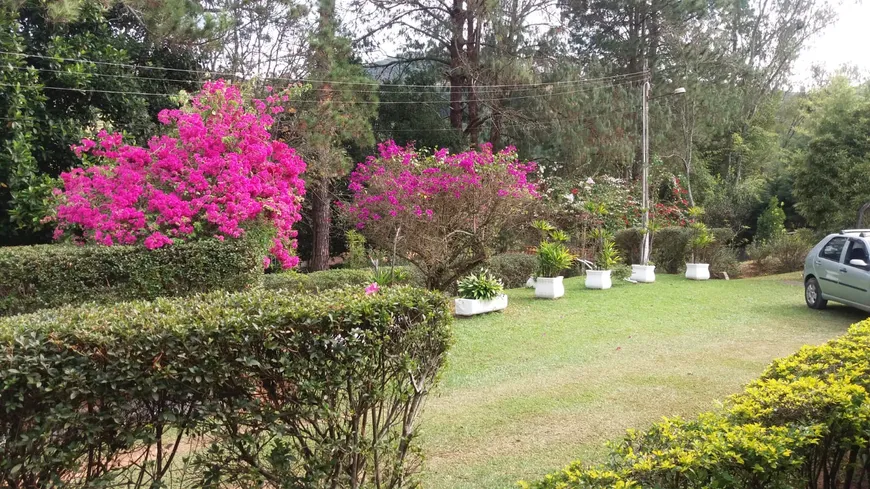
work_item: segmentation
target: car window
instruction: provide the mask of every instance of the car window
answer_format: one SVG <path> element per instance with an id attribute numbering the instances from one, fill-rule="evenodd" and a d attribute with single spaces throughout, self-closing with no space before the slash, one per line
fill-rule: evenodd
<path id="1" fill-rule="evenodd" d="M 849 250 L 846 257 L 845 263 L 848 264 L 852 260 L 861 260 L 865 262 L 870 262 L 870 258 L 868 258 L 868 252 L 866 247 L 864 243 L 860 241 L 856 240 L 850 240 Z"/>
<path id="2" fill-rule="evenodd" d="M 819 255 L 820 257 L 837 262 L 839 262 L 843 249 L 846 243 L 846 238 L 842 237 L 834 237 L 824 245 Z"/>

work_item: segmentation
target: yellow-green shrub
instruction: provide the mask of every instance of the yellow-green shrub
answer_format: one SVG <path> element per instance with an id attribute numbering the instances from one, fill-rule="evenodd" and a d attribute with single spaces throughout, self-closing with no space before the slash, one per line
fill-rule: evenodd
<path id="1" fill-rule="evenodd" d="M 667 419 L 642 432 L 630 431 L 622 441 L 613 447 L 609 461 L 601 466 L 588 468 L 577 462 L 534 483 L 522 483 L 526 488 L 545 489 L 637 488 L 674 489 L 791 489 L 796 488 L 857 489 L 866 486 L 870 477 L 870 396 L 867 389 L 870 382 L 870 324 L 869 320 L 853 326 L 845 336 L 818 347 L 805 347 L 790 357 L 774 362 L 760 379 L 750 384 L 743 393 L 733 396 L 722 412 L 701 414 L 696 420 Z"/>

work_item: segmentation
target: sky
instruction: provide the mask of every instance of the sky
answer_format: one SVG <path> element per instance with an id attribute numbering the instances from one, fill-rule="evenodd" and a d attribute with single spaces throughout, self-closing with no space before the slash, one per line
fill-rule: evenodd
<path id="1" fill-rule="evenodd" d="M 809 80 L 812 66 L 821 65 L 831 72 L 844 64 L 856 65 L 865 75 L 870 74 L 870 1 L 866 0 L 860 4 L 854 0 L 845 0 L 842 4 L 837 6 L 838 18 L 835 23 L 810 42 L 809 46 L 800 56 L 793 71 L 792 82 L 799 86 Z"/>

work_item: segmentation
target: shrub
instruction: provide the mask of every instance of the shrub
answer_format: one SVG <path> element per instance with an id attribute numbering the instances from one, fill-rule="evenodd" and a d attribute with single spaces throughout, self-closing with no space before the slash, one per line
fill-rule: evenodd
<path id="1" fill-rule="evenodd" d="M 292 148 L 272 137 L 269 131 L 274 115 L 284 109 L 278 104 L 288 97 L 270 95 L 265 101 L 255 100 L 252 107 L 245 104 L 239 88 L 219 80 L 205 83 L 201 92 L 193 96 L 189 105 L 181 109 L 160 111 L 157 119 L 172 130 L 171 134 L 153 137 L 145 148 L 123 144 L 121 135 L 101 131 L 97 141 L 86 139 L 74 149 L 78 156 L 88 155 L 91 165 L 61 174 L 64 189 L 56 191 L 58 198 L 56 239 L 68 231 L 76 241 L 84 240 L 106 245 L 139 244 L 151 249 L 160 248 L 178 241 L 238 238 L 255 228 L 267 227 L 273 240 L 270 252 L 287 268 L 297 265 L 298 258 L 290 255 L 296 245 L 293 225 L 299 221 L 304 184 L 300 177 L 306 166 Z"/>
<path id="2" fill-rule="evenodd" d="M 350 230 L 345 233 L 348 251 L 346 257 L 345 264 L 347 268 L 356 269 L 368 268 L 369 264 L 369 260 L 367 255 L 365 237 L 357 231 Z"/>
<path id="3" fill-rule="evenodd" d="M 377 281 L 371 269 L 332 269 L 304 274 L 293 271 L 289 271 L 273 274 L 264 275 L 264 287 L 269 290 L 285 290 L 295 292 L 317 292 L 347 287 L 363 287 Z M 407 267 L 396 267 L 396 271 L 401 279 L 393 283 L 400 284 L 411 283 Z M 391 284 L 377 282 L 383 287 Z M 389 271 L 389 267 L 382 267 L 383 270 Z"/>
<path id="4" fill-rule="evenodd" d="M 724 278 L 724 274 L 727 274 L 729 278 L 738 278 L 741 273 L 741 267 L 737 252 L 733 243 L 736 234 L 731 228 L 712 228 L 708 231 L 714 236 L 714 241 L 708 251 L 711 276 L 719 278 Z"/>
<path id="5" fill-rule="evenodd" d="M 695 420 L 667 419 L 642 432 L 630 431 L 622 441 L 613 447 L 608 463 L 596 467 L 585 467 L 578 462 L 535 483 L 520 483 L 525 488 L 548 489 L 636 488 L 651 487 L 662 489 L 742 488 L 751 489 L 792 489 L 796 487 L 842 489 L 865 487 L 870 477 L 870 402 L 870 320 L 852 327 L 844 337 L 817 347 L 805 347 L 793 356 L 774 362 L 758 380 L 750 384 L 743 393 L 733 397 L 723 412 L 702 414 Z"/>
<path id="6" fill-rule="evenodd" d="M 632 272 L 631 266 L 623 263 L 618 263 L 612 267 L 612 271 L 611 276 L 614 281 L 621 281 L 627 279 L 631 276 Z"/>
<path id="7" fill-rule="evenodd" d="M 0 247 L 0 316 L 34 311 L 38 309 L 91 301 L 107 303 L 137 299 L 151 299 L 162 296 L 181 296 L 218 289 L 237 291 L 259 286 L 262 280 L 262 250 L 246 240 L 208 240 L 152 250 L 137 246 L 98 246 L 44 245 L 21 247 Z"/>
<path id="8" fill-rule="evenodd" d="M 640 228 L 628 228 L 617 231 L 614 235 L 614 244 L 626 263 L 639 263 L 641 251 L 642 232 Z"/>
<path id="9" fill-rule="evenodd" d="M 690 256 L 691 263 L 709 263 L 709 255 L 707 251 L 716 241 L 716 237 L 703 222 L 699 220 L 703 213 L 703 209 L 699 207 L 695 207 L 690 210 L 690 215 L 694 220 L 690 223 L 689 228 L 690 233 L 689 246 L 691 251 Z"/>
<path id="10" fill-rule="evenodd" d="M 450 313 L 443 295 L 403 286 L 368 295 L 346 290 L 301 296 L 260 290 L 232 294 L 217 292 L 191 298 L 63 308 L 0 320 L 0 441 L 0 479 L 8 487 L 162 487 L 180 464 L 191 487 L 395 487 L 413 485 L 416 421 L 423 399 L 435 383 L 450 342 Z M 182 462 L 178 446 L 205 446 Z"/>
<path id="11" fill-rule="evenodd" d="M 410 146 L 403 148 L 391 141 L 379 146 L 379 155 L 359 164 L 351 176 L 352 201 L 344 208 L 360 230 L 376 248 L 394 250 L 418 267 L 425 277 L 427 287 L 442 290 L 452 287 L 458 278 L 468 273 L 489 258 L 497 246 L 501 229 L 525 219 L 527 206 L 538 196 L 534 184 L 526 179 L 536 169 L 534 164 L 520 161 L 513 147 L 496 153 L 489 144 L 482 145 L 480 150 L 451 155 L 445 149 L 429 154 L 416 151 Z"/>
<path id="12" fill-rule="evenodd" d="M 666 227 L 655 232 L 655 244 L 652 249 L 652 261 L 657 266 L 657 270 L 666 273 L 679 273 L 684 269 L 686 261 L 690 258 L 692 232 L 691 228 L 675 227 Z M 712 235 L 714 240 L 712 244 L 708 244 L 702 257 L 710 262 L 712 272 L 718 272 L 727 271 L 731 277 L 737 276 L 738 265 L 736 254 L 731 246 L 735 233 L 729 228 L 712 228 L 707 230 L 708 234 Z"/>
<path id="13" fill-rule="evenodd" d="M 507 253 L 496 255 L 491 258 L 476 270 L 488 269 L 497 278 L 503 282 L 505 288 L 516 288 L 523 287 L 529 279 L 537 274 L 538 270 L 538 260 L 536 255 L 517 253 Z"/>
<path id="14" fill-rule="evenodd" d="M 656 246 L 652 248 L 652 260 L 656 265 L 658 270 L 667 273 L 679 273 L 684 268 L 689 247 L 690 233 L 688 229 L 681 227 L 667 227 L 658 231 L 655 238 Z"/>
<path id="15" fill-rule="evenodd" d="M 717 247 L 732 246 L 736 233 L 730 228 L 710 228 L 709 231 L 713 236 L 714 240 L 713 247 L 715 248 Z"/>
<path id="16" fill-rule="evenodd" d="M 710 258 L 710 272 L 713 277 L 724 278 L 725 274 L 730 278 L 739 278 L 741 274 L 741 266 L 736 251 L 729 246 L 715 246 Z"/>
<path id="17" fill-rule="evenodd" d="M 612 270 L 616 265 L 620 263 L 621 259 L 619 252 L 612 239 L 610 236 L 606 236 L 602 239 L 602 243 L 599 251 L 596 257 L 596 265 L 599 269 L 606 270 Z"/>
<path id="18" fill-rule="evenodd" d="M 458 294 L 461 298 L 479 300 L 491 300 L 502 294 L 504 287 L 501 281 L 494 277 L 488 270 L 470 274 L 459 281 L 457 285 Z"/>
<path id="19" fill-rule="evenodd" d="M 575 258 L 568 249 L 562 242 L 557 242 L 545 241 L 540 244 L 537 250 L 539 266 L 538 269 L 541 277 L 554 277 L 558 276 L 565 270 L 569 269 L 572 265 Z"/>
<path id="20" fill-rule="evenodd" d="M 782 206 L 776 196 L 773 196 L 762 214 L 758 217 L 755 241 L 763 242 L 774 239 L 785 233 L 785 224 L 786 216 Z"/>
<path id="21" fill-rule="evenodd" d="M 812 234 L 809 230 L 797 230 L 795 233 L 781 234 L 765 242 L 757 241 L 747 247 L 749 258 L 755 261 L 756 268 L 762 273 L 784 273 L 801 270 L 808 252 L 812 249 L 814 242 Z"/>
<path id="22" fill-rule="evenodd" d="M 409 273 L 405 267 L 393 266 L 379 266 L 376 262 L 372 275 L 373 281 L 380 286 L 391 286 L 403 283 L 407 283 L 410 277 Z"/>
<path id="23" fill-rule="evenodd" d="M 566 233 L 556 229 L 549 223 L 545 221 L 534 221 L 533 226 L 540 231 L 542 237 L 539 245 L 536 250 L 538 259 L 538 271 L 540 276 L 545 277 L 555 277 L 565 270 L 570 269 L 576 258 L 570 251 L 564 243 L 568 240 Z"/>

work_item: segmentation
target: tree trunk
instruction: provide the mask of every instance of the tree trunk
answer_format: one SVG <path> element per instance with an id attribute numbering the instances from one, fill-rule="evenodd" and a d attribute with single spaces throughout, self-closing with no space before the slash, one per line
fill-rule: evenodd
<path id="1" fill-rule="evenodd" d="M 463 117 L 462 98 L 462 87 L 464 79 L 463 72 L 463 65 L 462 61 L 464 44 L 463 34 L 464 22 L 463 0 L 453 0 L 453 8 L 451 12 L 451 24 L 452 28 L 451 43 L 449 47 L 450 63 L 450 67 L 448 78 L 450 85 L 450 120 L 451 126 L 458 131 L 462 130 Z"/>
<path id="2" fill-rule="evenodd" d="M 468 115 L 469 125 L 469 138 L 472 145 L 476 145 L 479 141 L 480 124 L 479 117 L 479 104 L 475 93 L 474 82 L 476 76 L 479 59 L 480 37 L 480 22 L 479 17 L 481 8 L 476 0 L 468 0 L 467 13 L 466 57 L 467 63 L 466 70 Z"/>
<path id="3" fill-rule="evenodd" d="M 312 223 L 313 237 L 312 256 L 308 267 L 311 272 L 329 269 L 331 213 L 329 188 L 330 184 L 329 166 L 328 161 L 322 161 L 321 175 L 312 180 L 312 186 L 309 191 L 312 199 Z M 319 88 L 318 104 L 327 104 L 332 97 L 332 89 L 328 79 L 332 68 L 331 50 L 334 43 L 335 29 L 335 0 L 319 0 L 319 22 L 317 34 L 317 42 L 313 53 L 315 73 L 324 81 Z M 321 155 L 328 155 L 330 151 L 320 151 Z"/>
<path id="4" fill-rule="evenodd" d="M 319 179 L 314 181 L 309 193 L 312 199 L 312 212 L 313 246 L 312 257 L 308 267 L 310 271 L 321 271 L 329 268 L 330 248 L 331 210 L 330 200 L 329 183 L 327 179 Z"/>
<path id="5" fill-rule="evenodd" d="M 503 115 L 501 111 L 500 107 L 496 106 L 492 108 L 492 125 L 491 132 L 490 141 L 495 149 L 500 148 L 501 146 L 502 127 Z"/>

